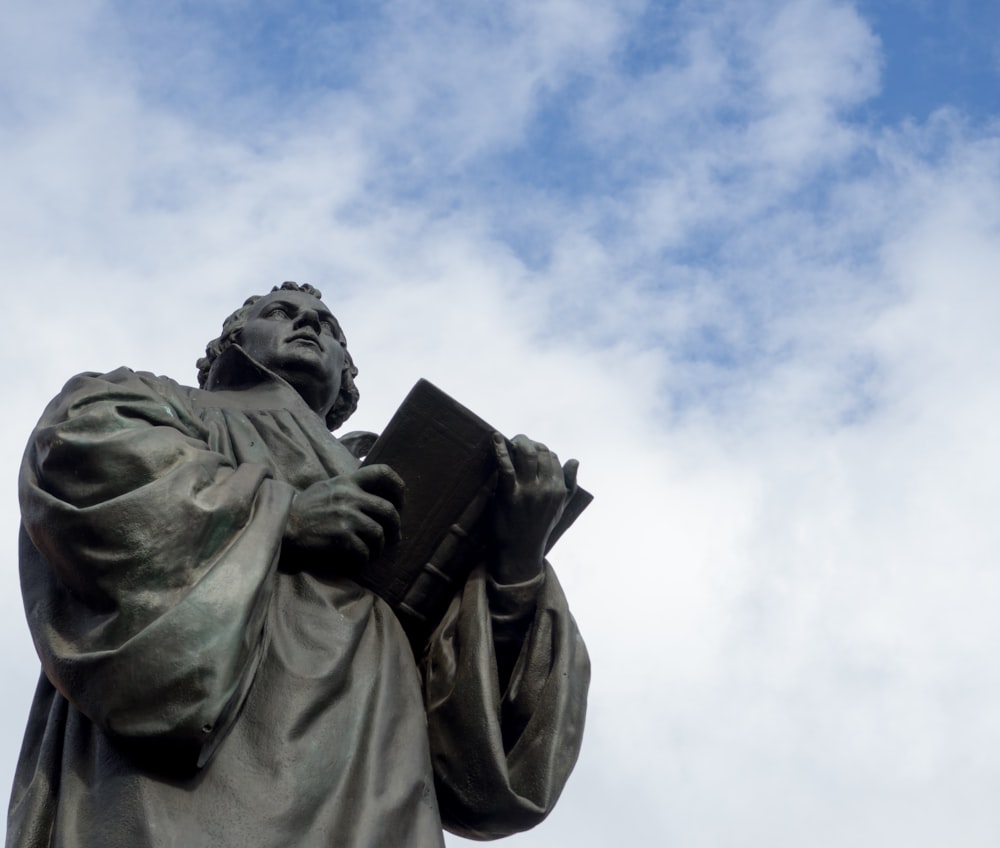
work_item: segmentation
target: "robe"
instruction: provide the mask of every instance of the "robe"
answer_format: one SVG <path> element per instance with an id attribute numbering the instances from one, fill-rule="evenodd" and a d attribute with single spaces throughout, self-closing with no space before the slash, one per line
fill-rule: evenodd
<path id="1" fill-rule="evenodd" d="M 497 585 L 480 564 L 452 604 L 419 661 L 387 603 L 356 583 L 337 562 L 304 564 L 281 544 L 293 494 L 317 481 L 349 472 L 360 464 L 289 385 L 233 347 L 217 360 L 207 392 L 131 369 L 75 376 L 48 406 L 30 439 L 20 471 L 20 573 L 27 620 L 42 667 L 15 777 L 8 818 L 7 848 L 174 848 L 276 846 L 443 846 L 442 826 L 467 838 L 492 839 L 532 827 L 550 812 L 575 762 L 582 737 L 589 672 L 587 654 L 553 570 L 516 587 Z"/>

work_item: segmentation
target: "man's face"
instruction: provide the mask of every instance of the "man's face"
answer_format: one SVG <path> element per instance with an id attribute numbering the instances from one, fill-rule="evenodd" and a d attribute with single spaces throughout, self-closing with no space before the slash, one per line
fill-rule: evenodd
<path id="1" fill-rule="evenodd" d="M 252 306 L 247 320 L 237 340 L 250 357 L 288 381 L 315 411 L 324 416 L 336 399 L 340 389 L 342 372 L 346 361 L 346 351 L 337 337 L 335 318 L 320 300 L 303 292 L 282 290 L 265 295 Z"/>

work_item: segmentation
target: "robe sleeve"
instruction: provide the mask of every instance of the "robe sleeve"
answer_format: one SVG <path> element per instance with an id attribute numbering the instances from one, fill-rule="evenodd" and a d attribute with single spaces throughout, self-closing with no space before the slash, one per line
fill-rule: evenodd
<path id="1" fill-rule="evenodd" d="M 210 434 L 189 404 L 187 390 L 167 380 L 120 369 L 107 375 L 85 374 L 72 379 L 44 413 L 25 451 L 19 482 L 21 508 L 20 563 L 22 589 L 29 626 L 46 677 L 70 704 L 134 754 L 186 766 L 203 765 L 233 722 L 248 691 L 264 647 L 266 612 L 292 492 L 290 485 L 273 480 L 264 465 L 234 463 L 209 447 Z"/>
<path id="2" fill-rule="evenodd" d="M 493 638 L 499 631 L 495 607 L 505 605 L 491 596 L 495 591 L 482 566 L 475 570 L 432 638 L 425 658 L 424 681 L 432 759 L 442 820 L 448 830 L 471 839 L 495 839 L 528 829 L 539 823 L 553 808 L 577 759 L 582 738 L 590 673 L 589 658 L 553 570 L 546 564 L 545 577 L 531 606 L 532 614 L 508 681 L 502 691 Z M 515 614 L 502 610 L 499 618 L 510 618 Z"/>

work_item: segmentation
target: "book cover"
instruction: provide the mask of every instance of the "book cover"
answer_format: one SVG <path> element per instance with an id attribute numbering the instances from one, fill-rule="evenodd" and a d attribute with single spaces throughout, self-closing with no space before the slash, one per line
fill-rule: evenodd
<path id="1" fill-rule="evenodd" d="M 448 604 L 490 545 L 489 512 L 497 479 L 496 462 L 492 439 L 495 428 L 426 380 L 418 381 L 365 457 L 363 464 L 386 463 L 407 482 L 399 542 L 386 548 L 381 557 L 361 570 L 356 579 L 385 599 L 397 614 L 416 649 L 421 646 L 446 611 Z M 567 504 L 560 520 L 549 539 L 549 548 L 590 502 L 593 496 L 578 487 Z"/>

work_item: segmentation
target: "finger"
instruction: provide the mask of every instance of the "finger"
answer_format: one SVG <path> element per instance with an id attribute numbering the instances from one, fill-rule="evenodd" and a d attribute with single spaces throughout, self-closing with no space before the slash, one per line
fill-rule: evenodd
<path id="1" fill-rule="evenodd" d="M 381 524 L 364 514 L 359 514 L 356 519 L 352 535 L 354 541 L 360 542 L 365 548 L 365 556 L 368 561 L 372 561 L 380 555 L 384 548 L 386 540 L 386 535 Z M 358 550 L 360 549 L 356 544 L 352 544 L 352 549 Z"/>
<path id="2" fill-rule="evenodd" d="M 518 475 L 523 478 L 531 478 L 538 474 L 539 450 L 547 450 L 544 445 L 535 442 L 523 434 L 518 434 L 512 441 L 512 461 Z"/>
<path id="3" fill-rule="evenodd" d="M 405 484 L 401 477 L 389 466 L 384 464 L 375 464 L 368 466 L 364 466 L 351 473 L 351 477 L 359 488 L 368 493 L 388 500 L 398 509 L 402 508 Z"/>
<path id="4" fill-rule="evenodd" d="M 497 486 L 499 495 L 507 497 L 512 496 L 516 485 L 516 473 L 507 443 L 503 436 L 497 432 L 493 433 L 493 444 L 499 473 Z"/>
<path id="5" fill-rule="evenodd" d="M 383 532 L 386 540 L 391 542 L 398 541 L 400 530 L 400 514 L 392 502 L 375 495 L 363 495 L 357 503 L 359 511 L 366 519 L 376 522 Z"/>
<path id="6" fill-rule="evenodd" d="M 571 495 L 576 491 L 577 485 L 577 475 L 579 467 L 579 462 L 575 459 L 569 459 L 563 467 L 563 475 L 566 488 Z"/>
<path id="7" fill-rule="evenodd" d="M 517 434 L 512 441 L 516 447 L 527 450 L 543 451 L 547 451 L 548 449 L 546 445 L 540 442 L 534 440 L 524 434 Z"/>
<path id="8" fill-rule="evenodd" d="M 561 483 L 565 480 L 562 466 L 556 453 L 549 450 L 539 451 L 539 477 L 543 474 L 550 479 L 557 480 Z"/>
<path id="9" fill-rule="evenodd" d="M 536 470 L 536 480 L 543 485 L 557 487 L 561 490 L 564 489 L 564 475 L 562 466 L 556 453 L 539 444 L 536 450 L 537 465 Z"/>
<path id="10" fill-rule="evenodd" d="M 525 484 L 536 484 L 548 489 L 557 486 L 561 491 L 563 487 L 563 474 L 562 467 L 555 455 L 548 451 L 537 451 L 536 456 L 536 466 L 532 475 L 525 475 L 520 478 Z"/>
<path id="11" fill-rule="evenodd" d="M 339 553 L 347 562 L 357 564 L 369 562 L 372 558 L 372 554 L 368 545 L 360 535 L 355 532 L 351 532 L 345 534 L 338 539 L 338 549 Z"/>

